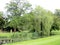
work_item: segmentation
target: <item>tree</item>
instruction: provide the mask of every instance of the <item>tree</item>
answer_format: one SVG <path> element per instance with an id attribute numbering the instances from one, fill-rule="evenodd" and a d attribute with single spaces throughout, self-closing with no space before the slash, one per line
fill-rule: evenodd
<path id="1" fill-rule="evenodd" d="M 32 28 L 31 30 L 32 26 L 31 22 L 32 24 L 31 19 L 31 15 L 27 14 L 25 14 L 25 15 L 20 17 L 18 16 L 14 16 L 11 21 L 10 21 L 8 26 L 15 28 L 14 29 L 18 28 L 20 32 L 21 31 L 27 31 L 32 30 Z"/>
<path id="2" fill-rule="evenodd" d="M 17 27 L 18 28 L 20 22 L 18 21 L 20 21 L 20 17 L 18 16 L 14 16 L 10 22 L 9 20 L 9 24 L 7 26 L 13 27 L 14 29 L 15 32 Z"/>
<path id="3" fill-rule="evenodd" d="M 53 19 L 54 19 L 53 15 L 49 10 L 45 15 L 44 13 L 45 17 L 44 15 L 42 19 L 43 28 L 44 29 L 42 29 L 45 36 L 49 36 L 51 32 L 50 31 L 53 23 Z"/>
<path id="4" fill-rule="evenodd" d="M 53 14 L 49 11 L 47 11 L 39 6 L 37 6 L 34 11 L 34 15 L 36 16 L 35 19 L 35 23 L 36 21 L 35 26 L 36 26 L 35 29 L 36 30 L 39 32 L 41 32 L 41 35 L 45 36 L 49 36 L 50 34 L 50 30 L 52 26 L 53 22 Z"/>
<path id="5" fill-rule="evenodd" d="M 54 15 L 54 21 L 52 29 L 55 30 L 60 30 L 60 9 L 56 9 Z"/>
<path id="6" fill-rule="evenodd" d="M 2 29 L 5 23 L 4 19 L 3 18 L 3 14 L 4 13 L 0 12 L 0 29 Z"/>
<path id="7" fill-rule="evenodd" d="M 58 16 L 60 16 L 60 9 L 56 9 L 54 14 Z"/>
<path id="8" fill-rule="evenodd" d="M 9 23 L 8 21 L 9 25 L 8 23 L 7 27 L 8 25 L 14 27 L 14 29 L 22 27 L 22 24 L 20 27 L 20 23 L 22 22 L 20 22 L 22 19 L 22 15 L 27 14 L 25 13 L 30 13 L 27 11 L 31 11 L 31 4 L 26 0 L 12 0 L 11 2 L 10 0 L 10 4 L 9 2 L 6 7 L 8 15 L 9 15 L 8 18 Z M 20 19 L 21 19 L 21 20 L 20 21 Z M 10 20 L 10 21 L 9 22 L 9 20 Z"/>
<path id="9" fill-rule="evenodd" d="M 31 4 L 27 2 L 29 1 L 23 0 L 11 0 L 13 1 L 9 1 L 11 2 L 7 4 L 6 9 L 7 7 L 7 12 L 11 15 L 19 15 L 20 16 L 24 14 L 25 13 L 26 13 L 31 10 Z"/>

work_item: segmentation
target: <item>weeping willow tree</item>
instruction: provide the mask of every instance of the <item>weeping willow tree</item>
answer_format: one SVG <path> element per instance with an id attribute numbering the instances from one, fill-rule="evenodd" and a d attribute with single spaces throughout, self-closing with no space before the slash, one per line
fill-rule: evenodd
<path id="1" fill-rule="evenodd" d="M 41 30 L 41 24 L 40 26 L 41 22 L 41 14 L 40 16 L 41 12 L 40 10 L 42 9 L 38 6 L 34 9 L 36 10 L 33 10 L 34 20 L 33 24 L 35 24 L 33 26 L 36 33 L 37 31 L 40 36 Z"/>
<path id="2" fill-rule="evenodd" d="M 42 16 L 42 22 L 43 26 L 42 29 L 43 35 L 48 36 L 50 35 L 50 31 L 53 23 L 53 16 L 51 12 L 48 12 Z"/>
<path id="3" fill-rule="evenodd" d="M 53 18 L 54 20 L 53 15 L 51 12 L 44 9 L 39 6 L 37 6 L 34 11 L 35 19 L 35 23 L 34 21 L 35 25 L 35 30 L 39 32 L 37 33 L 40 33 L 40 35 L 47 36 L 51 35 L 50 34 L 50 30 L 52 26 L 53 22 Z"/>

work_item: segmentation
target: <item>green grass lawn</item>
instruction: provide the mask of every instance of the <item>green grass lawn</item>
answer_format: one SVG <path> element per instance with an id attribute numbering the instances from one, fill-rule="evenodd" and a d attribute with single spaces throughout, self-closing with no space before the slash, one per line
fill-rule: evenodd
<path id="1" fill-rule="evenodd" d="M 19 42 L 8 44 L 3 44 L 6 45 L 60 45 L 60 35 L 55 35 L 57 36 L 54 36 L 43 38 L 32 40 L 27 41 Z"/>
<path id="2" fill-rule="evenodd" d="M 0 31 L 0 38 L 10 38 L 13 33 L 1 33 Z"/>

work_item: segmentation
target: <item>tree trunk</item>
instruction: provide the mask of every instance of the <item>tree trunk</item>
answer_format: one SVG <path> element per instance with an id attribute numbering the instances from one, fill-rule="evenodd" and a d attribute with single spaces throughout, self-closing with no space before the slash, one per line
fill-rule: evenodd
<path id="1" fill-rule="evenodd" d="M 42 28 L 43 25 L 41 21 L 41 37 L 43 37 L 43 31 L 42 33 L 43 30 L 43 26 Z"/>
<path id="2" fill-rule="evenodd" d="M 12 34 L 12 29 L 10 31 Z"/>
<path id="3" fill-rule="evenodd" d="M 16 32 L 16 28 L 14 28 L 14 32 Z"/>

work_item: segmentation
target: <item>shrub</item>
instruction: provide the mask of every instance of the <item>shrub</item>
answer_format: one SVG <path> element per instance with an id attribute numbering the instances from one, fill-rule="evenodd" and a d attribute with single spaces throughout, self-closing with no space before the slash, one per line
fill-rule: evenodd
<path id="1" fill-rule="evenodd" d="M 31 39 L 32 35 L 31 33 L 25 32 L 21 32 L 19 33 L 17 32 L 15 33 L 10 37 L 14 39 L 15 38 L 19 38 L 20 41 L 27 40 Z"/>
<path id="2" fill-rule="evenodd" d="M 32 33 L 26 32 L 28 31 L 24 31 L 19 33 L 18 32 L 14 33 L 11 37 L 13 40 L 14 38 L 17 39 L 17 37 L 20 41 L 29 40 L 38 38 L 39 36 L 37 32 Z"/>
<path id="3" fill-rule="evenodd" d="M 54 30 L 50 33 L 53 35 L 60 35 L 60 30 L 55 30 L 54 32 Z"/>

